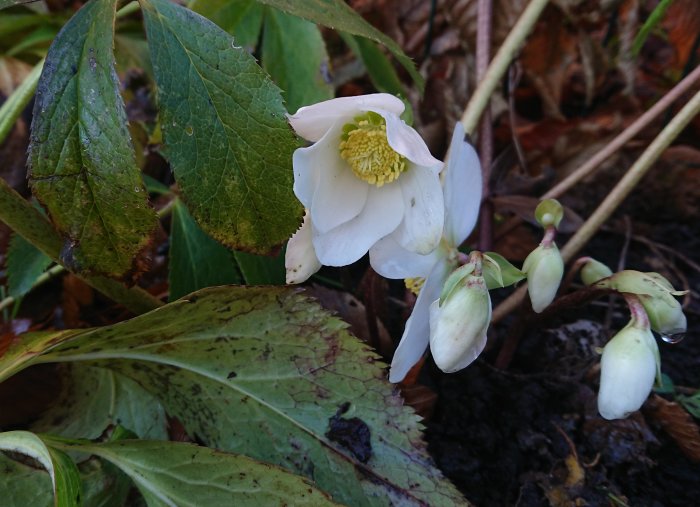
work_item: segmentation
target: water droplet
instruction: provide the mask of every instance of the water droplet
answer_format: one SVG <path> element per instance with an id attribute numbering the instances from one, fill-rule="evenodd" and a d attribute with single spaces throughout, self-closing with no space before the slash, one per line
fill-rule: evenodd
<path id="1" fill-rule="evenodd" d="M 193 127 L 192 126 L 188 126 L 185 128 L 185 132 L 188 136 L 192 136 L 194 131 Z"/>
<path id="2" fill-rule="evenodd" d="M 680 342 L 685 338 L 686 334 L 685 330 L 674 330 L 665 334 L 661 334 L 661 339 L 665 342 L 671 344 L 676 344 Z"/>

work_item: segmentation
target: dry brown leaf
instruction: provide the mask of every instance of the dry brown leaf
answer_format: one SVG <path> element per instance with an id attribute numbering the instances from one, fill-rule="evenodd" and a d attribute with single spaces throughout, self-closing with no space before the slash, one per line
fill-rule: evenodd
<path id="1" fill-rule="evenodd" d="M 685 456 L 696 463 L 700 463 L 700 429 L 688 412 L 681 407 L 678 403 L 666 400 L 658 395 L 653 395 L 644 406 L 644 413 L 655 421 L 671 436 Z"/>

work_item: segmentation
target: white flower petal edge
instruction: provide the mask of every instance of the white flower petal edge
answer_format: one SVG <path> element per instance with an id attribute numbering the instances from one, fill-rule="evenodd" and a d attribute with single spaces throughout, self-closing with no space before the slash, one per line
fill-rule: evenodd
<path id="1" fill-rule="evenodd" d="M 313 227 L 308 212 L 307 212 L 301 227 L 291 238 L 288 243 L 285 258 L 286 280 L 286 284 L 296 284 L 304 282 L 321 268 L 321 264 L 318 259 L 315 253 L 312 242 L 312 231 Z"/>
<path id="2" fill-rule="evenodd" d="M 352 119 L 360 111 L 376 111 L 381 110 L 398 115 L 403 113 L 405 106 L 401 100 L 391 94 L 379 93 L 352 97 L 346 97 L 336 98 L 300 108 L 294 115 L 288 115 L 289 122 L 298 135 L 311 142 L 315 142 L 321 139 L 328 130 L 336 123 L 342 124 Z"/>
<path id="3" fill-rule="evenodd" d="M 439 247 L 429 254 L 425 255 L 418 254 L 405 249 L 394 238 L 394 233 L 381 239 L 370 248 L 369 253 L 371 266 L 379 275 L 392 279 L 401 279 L 419 277 L 427 277 L 435 264 L 441 258 L 440 247 Z"/>
<path id="4" fill-rule="evenodd" d="M 403 217 L 403 201 L 400 187 L 396 185 L 386 185 L 382 188 L 370 187 L 366 205 L 360 214 L 351 220 L 327 232 L 323 233 L 317 230 L 314 223 L 313 245 L 318 259 L 323 265 L 332 266 L 345 266 L 358 260 L 380 239 L 395 230 Z"/>
<path id="5" fill-rule="evenodd" d="M 482 196 L 482 171 L 478 156 L 472 145 L 465 141 L 465 133 L 462 124 L 458 122 L 455 127 L 450 146 L 450 154 L 444 174 L 445 228 L 444 236 L 450 244 L 458 246 L 471 234 L 477 222 Z"/>
<path id="6" fill-rule="evenodd" d="M 404 219 L 393 234 L 396 241 L 406 249 L 424 255 L 434 250 L 438 244 L 442 235 L 445 215 L 444 208 L 443 192 L 439 181 L 435 176 L 431 169 L 421 166 L 411 165 L 399 180 L 402 192 L 404 204 Z"/>
<path id="7" fill-rule="evenodd" d="M 440 259 L 433 267 L 420 291 L 411 315 L 407 321 L 403 335 L 393 357 L 389 374 L 389 381 L 395 383 L 402 381 L 412 367 L 417 363 L 425 352 L 429 344 L 430 334 L 430 305 L 439 298 L 442 287 L 449 273 L 455 268 L 444 259 Z"/>

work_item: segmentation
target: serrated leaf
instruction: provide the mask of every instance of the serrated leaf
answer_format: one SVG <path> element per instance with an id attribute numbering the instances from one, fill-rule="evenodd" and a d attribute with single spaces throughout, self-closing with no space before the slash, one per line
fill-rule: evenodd
<path id="1" fill-rule="evenodd" d="M 191 444 L 159 441 L 122 440 L 101 444 L 60 442 L 53 443 L 64 449 L 91 453 L 111 462 L 129 476 L 144 496 L 149 507 L 182 505 L 203 506 L 233 505 L 240 506 L 290 505 L 326 506 L 337 505 L 306 479 L 275 466 L 259 462 L 245 456 L 230 454 Z"/>
<path id="2" fill-rule="evenodd" d="M 45 470 L 32 467 L 11 459 L 0 453 L 0 490 L 2 494 L 2 506 L 7 507 L 54 507 L 51 478 Z M 123 507 L 132 482 L 128 478 L 111 464 L 102 462 L 96 458 L 82 462 L 78 467 L 83 490 L 83 507 Z"/>
<path id="3" fill-rule="evenodd" d="M 166 0 L 141 0 L 156 79 L 165 150 L 190 211 L 203 230 L 219 241 L 234 248 L 257 253 L 268 253 L 288 238 L 297 227 L 302 210 L 292 191 L 293 176 L 291 158 L 297 143 L 286 121 L 280 92 L 245 50 L 237 46 L 233 38 L 205 18 Z"/>
<path id="4" fill-rule="evenodd" d="M 120 324 L 75 335 L 34 362 L 86 361 L 115 370 L 133 379 L 161 399 L 168 413 L 181 420 L 190 434 L 210 446 L 250 456 L 261 461 L 271 462 L 313 479 L 337 501 L 353 505 L 463 505 L 463 498 L 432 464 L 421 438 L 417 417 L 386 382 L 386 372 L 366 346 L 348 334 L 346 326 L 295 290 L 283 287 L 275 288 L 230 287 L 205 289 L 155 311 Z"/>
<path id="5" fill-rule="evenodd" d="M 157 222 L 155 213 L 149 206 L 129 137 L 125 112 L 113 63 L 113 33 L 116 0 L 93 0 L 83 6 L 61 31 L 52 44 L 38 85 L 32 125 L 31 143 L 29 153 L 30 181 L 33 192 L 48 210 L 54 224 L 65 240 L 61 258 L 73 270 L 95 272 L 119 278 L 134 268 L 134 259 L 147 244 Z"/>
<path id="6" fill-rule="evenodd" d="M 8 284 L 8 294 L 12 297 L 17 299 L 29 292 L 37 279 L 53 261 L 33 245 L 17 234 L 13 234 L 7 253 L 7 259 L 6 263 Z"/>
<path id="7" fill-rule="evenodd" d="M 286 14 L 270 7 L 265 12 L 262 51 L 262 66 L 283 91 L 288 111 L 294 112 L 303 106 L 330 99 L 334 95 L 329 72 L 329 61 L 324 42 L 316 25 L 300 18 Z"/>
<path id="8" fill-rule="evenodd" d="M 284 251 L 280 252 L 276 257 L 256 255 L 238 251 L 234 251 L 233 254 L 246 285 L 285 285 Z"/>
<path id="9" fill-rule="evenodd" d="M 409 73 L 421 92 L 424 87 L 424 80 L 417 70 L 412 60 L 405 54 L 397 43 L 375 28 L 366 21 L 356 12 L 342 0 L 256 0 L 260 3 L 274 7 L 282 11 L 334 29 L 343 31 L 379 42 L 389 49 Z"/>
<path id="10" fill-rule="evenodd" d="M 259 4 L 254 0 L 194 0 L 188 5 L 191 9 L 215 23 L 227 32 L 233 35 L 238 46 L 253 50 L 257 45 L 261 30 L 265 7 Z"/>
<path id="11" fill-rule="evenodd" d="M 0 434 L 0 450 L 17 452 L 31 457 L 38 461 L 49 473 L 52 482 L 56 507 L 71 507 L 77 505 L 82 505 L 82 489 L 77 466 L 65 453 L 59 450 L 48 448 L 40 438 L 32 433 L 24 431 L 8 431 Z"/>
<path id="12" fill-rule="evenodd" d="M 178 201 L 173 208 L 171 228 L 169 266 L 169 300 L 174 300 L 196 290 L 210 286 L 241 283 L 241 279 L 237 271 L 235 261 L 231 251 L 210 237 L 200 229 L 182 202 Z"/>
<path id="13" fill-rule="evenodd" d="M 62 392 L 56 400 L 31 427 L 32 431 L 59 435 L 64 437 L 96 439 L 110 426 L 120 425 L 132 431 L 140 438 L 167 439 L 167 423 L 164 409 L 157 399 L 132 380 L 111 370 L 93 367 L 80 363 L 62 367 L 60 376 Z"/>

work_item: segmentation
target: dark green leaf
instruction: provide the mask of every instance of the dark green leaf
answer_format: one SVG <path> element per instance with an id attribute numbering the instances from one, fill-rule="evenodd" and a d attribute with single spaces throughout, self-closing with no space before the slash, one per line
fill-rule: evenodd
<path id="1" fill-rule="evenodd" d="M 169 272 L 169 300 L 174 300 L 199 289 L 216 285 L 237 284 L 242 282 L 236 268 L 236 264 L 231 251 L 210 237 L 200 229 L 182 202 L 178 201 L 174 206 L 172 216 L 170 243 Z"/>
<path id="2" fill-rule="evenodd" d="M 29 292 L 37 278 L 42 274 L 52 261 L 51 259 L 22 237 L 14 233 L 11 239 L 7 254 L 7 266 L 8 292 L 11 297 L 18 298 Z"/>
<path id="3" fill-rule="evenodd" d="M 406 56 L 397 43 L 372 26 L 342 0 L 256 0 L 259 2 L 276 8 L 282 11 L 334 29 L 343 31 L 370 39 L 382 44 L 390 50 L 401 64 L 405 67 L 422 92 L 425 83 L 422 77 L 418 72 L 412 60 Z"/>
<path id="4" fill-rule="evenodd" d="M 263 256 L 236 251 L 233 252 L 237 265 L 247 285 L 281 285 L 285 284 L 284 250 L 274 257 Z"/>
<path id="5" fill-rule="evenodd" d="M 165 412 L 158 400 L 132 380 L 111 370 L 93 367 L 80 363 L 62 367 L 60 381 L 63 391 L 53 404 L 31 428 L 34 432 L 57 434 L 65 437 L 94 439 L 100 436 L 111 425 L 121 425 L 135 433 L 138 437 L 154 439 L 167 439 Z"/>
<path id="6" fill-rule="evenodd" d="M 195 0 L 190 3 L 190 8 L 194 11 L 211 20 L 227 32 L 234 35 L 237 45 L 250 50 L 257 46 L 262 26 L 263 15 L 265 8 L 253 0 Z"/>
<path id="7" fill-rule="evenodd" d="M 378 91 L 392 94 L 405 96 L 406 92 L 391 62 L 376 44 L 370 40 L 365 38 L 344 34 L 343 39 L 348 45 L 361 59 L 373 84 Z"/>
<path id="8" fill-rule="evenodd" d="M 0 450 L 11 451 L 27 455 L 38 461 L 49 473 L 52 482 L 56 507 L 70 507 L 82 505 L 82 488 L 77 466 L 63 451 L 47 447 L 41 439 L 32 433 L 24 431 L 8 431 L 0 434 Z"/>
<path id="9" fill-rule="evenodd" d="M 291 159 L 297 143 L 286 121 L 280 92 L 246 51 L 238 47 L 232 37 L 204 18 L 167 0 L 143 0 L 142 4 L 157 85 L 165 149 L 189 209 L 203 230 L 219 241 L 237 249 L 267 254 L 288 238 L 297 228 L 302 209 L 293 194 Z"/>
<path id="10" fill-rule="evenodd" d="M 172 506 L 176 505 L 201 506 L 222 506 L 226 505 L 245 506 L 287 505 L 331 506 L 335 504 L 309 481 L 275 466 L 259 462 L 245 456 L 229 454 L 191 444 L 157 441 L 122 440 L 103 444 L 54 442 L 63 449 L 92 453 L 114 464 L 131 478 L 144 496 L 149 506 Z"/>
<path id="11" fill-rule="evenodd" d="M 295 112 L 300 107 L 333 98 L 333 88 L 330 83 L 329 60 L 321 34 L 316 25 L 295 16 L 289 15 L 268 7 L 265 14 L 262 54 L 262 65 L 279 87 L 283 89 L 288 111 Z"/>
<path id="12" fill-rule="evenodd" d="M 677 396 L 677 401 L 682 404 L 685 409 L 695 418 L 700 419 L 700 390 L 691 396 L 681 395 Z"/>
<path id="13" fill-rule="evenodd" d="M 497 288 L 506 287 L 526 278 L 526 275 L 512 264 L 500 254 L 493 252 L 486 252 L 482 264 L 484 277 L 489 290 Z"/>
<path id="14" fill-rule="evenodd" d="M 156 226 L 156 215 L 147 203 L 147 196 L 136 164 L 127 129 L 125 112 L 113 63 L 113 30 L 116 0 L 93 0 L 80 9 L 61 31 L 50 48 L 37 90 L 29 158 L 31 168 L 30 181 L 34 193 L 47 208 L 54 224 L 66 240 L 60 257 L 73 270 L 93 272 L 119 277 L 134 268 L 134 258 L 149 243 L 149 236 Z"/>
<path id="15" fill-rule="evenodd" d="M 86 361 L 115 370 L 133 379 L 161 399 L 168 413 L 182 421 L 189 433 L 210 446 L 250 456 L 261 461 L 272 462 L 311 478 L 338 501 L 353 505 L 452 505 L 465 503 L 459 494 L 432 465 L 421 439 L 417 416 L 407 407 L 386 379 L 386 371 L 364 344 L 349 335 L 345 324 L 329 315 L 294 289 L 281 288 L 224 287 L 205 289 L 141 317 L 102 329 L 83 332 L 37 359 L 41 361 Z"/>

